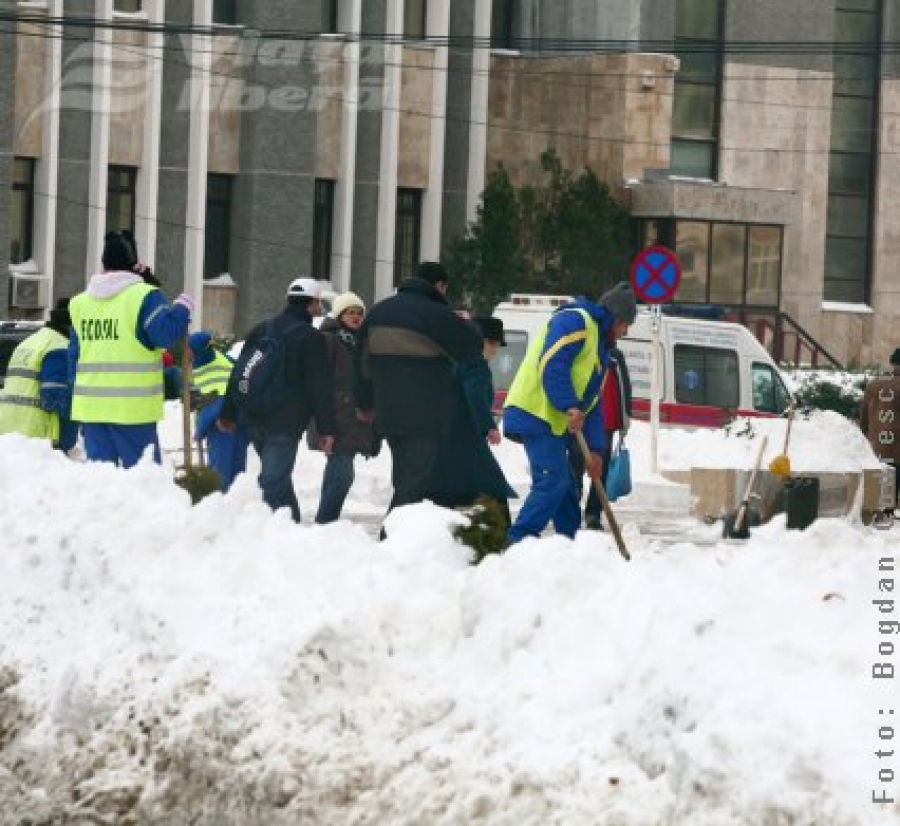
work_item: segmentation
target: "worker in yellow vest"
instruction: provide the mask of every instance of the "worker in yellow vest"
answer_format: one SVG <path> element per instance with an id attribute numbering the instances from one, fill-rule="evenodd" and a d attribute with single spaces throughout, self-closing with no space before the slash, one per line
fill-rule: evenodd
<path id="1" fill-rule="evenodd" d="M 533 486 L 507 535 L 511 544 L 529 536 L 538 536 L 552 520 L 558 534 L 574 537 L 581 524 L 579 487 L 568 461 L 568 450 L 572 434 L 581 430 L 592 455 L 592 461 L 586 470 L 593 479 L 602 473 L 602 453 L 605 443 L 602 409 L 599 399 L 608 359 L 607 347 L 611 334 L 622 335 L 636 318 L 636 298 L 629 285 L 622 283 L 605 295 L 601 305 L 582 298 L 561 306 L 550 318 L 544 330 L 531 342 L 506 398 L 503 419 L 504 433 L 509 438 L 524 444 L 530 467 Z"/>
<path id="2" fill-rule="evenodd" d="M 57 448 L 67 451 L 74 447 L 78 437 L 78 426 L 71 421 L 71 388 L 68 381 L 67 349 L 71 330 L 71 317 L 68 309 L 69 299 L 65 298 L 58 301 L 46 325 L 24 340 L 16 347 L 10 359 L 5 385 L 0 394 L 0 434 L 16 433 L 35 438 L 48 440 Z"/>
<path id="3" fill-rule="evenodd" d="M 107 233 L 102 259 L 103 271 L 91 277 L 87 289 L 73 298 L 70 304 L 73 326 L 69 349 L 69 367 L 73 390 L 72 417 L 82 424 L 85 452 L 89 460 L 110 462 L 127 468 L 134 466 L 150 448 L 155 461 L 161 461 L 157 429 L 164 407 L 162 351 L 186 336 L 194 303 L 188 294 L 180 294 L 171 305 L 158 288 L 146 282 L 134 269 L 138 266 L 131 247 L 118 232 Z"/>
<path id="4" fill-rule="evenodd" d="M 212 335 L 206 331 L 197 331 L 190 336 L 189 342 L 192 358 L 192 375 L 193 387 L 198 391 L 200 399 L 207 399 L 212 395 L 212 400 L 202 406 L 197 414 L 194 440 L 205 440 L 208 453 L 208 464 L 219 476 L 222 491 L 227 492 L 237 475 L 245 471 L 249 439 L 245 425 L 240 424 L 231 432 L 221 430 L 215 425 L 222 411 L 225 394 L 234 363 L 229 357 L 215 348 L 212 343 Z"/>

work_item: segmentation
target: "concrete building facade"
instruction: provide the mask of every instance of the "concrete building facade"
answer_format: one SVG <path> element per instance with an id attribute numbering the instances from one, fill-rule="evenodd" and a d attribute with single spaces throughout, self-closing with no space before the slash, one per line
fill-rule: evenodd
<path id="1" fill-rule="evenodd" d="M 287 281 L 306 272 L 372 299 L 385 296 L 421 259 L 434 258 L 474 215 L 487 172 L 501 162 L 518 184 L 536 180 L 541 152 L 551 146 L 573 171 L 589 165 L 630 208 L 635 224 L 635 248 L 661 242 L 677 250 L 685 275 L 676 301 L 724 305 L 771 344 L 786 331 L 802 331 L 843 362 L 881 362 L 900 342 L 899 199 L 900 65 L 891 44 L 900 25 L 900 0 L 755 0 L 273 0 L 263 3 L 211 0 L 0 0 L 0 170 L 0 254 L 0 316 L 40 317 L 58 296 L 73 294 L 97 268 L 106 228 L 133 228 L 142 258 L 152 265 L 169 293 L 203 294 L 201 324 L 225 334 L 240 333 L 280 305 Z"/>

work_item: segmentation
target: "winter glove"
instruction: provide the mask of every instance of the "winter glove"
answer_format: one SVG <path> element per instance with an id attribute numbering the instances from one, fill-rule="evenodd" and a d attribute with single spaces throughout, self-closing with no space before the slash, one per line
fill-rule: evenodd
<path id="1" fill-rule="evenodd" d="M 195 306 L 195 301 L 191 296 L 185 293 L 181 293 L 174 301 L 174 304 L 183 306 L 187 310 L 189 314 L 193 313 Z"/>

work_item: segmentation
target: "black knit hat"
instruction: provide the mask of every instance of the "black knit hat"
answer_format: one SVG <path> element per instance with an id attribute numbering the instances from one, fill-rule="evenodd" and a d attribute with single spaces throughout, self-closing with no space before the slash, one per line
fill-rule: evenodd
<path id="1" fill-rule="evenodd" d="M 416 276 L 434 285 L 442 281 L 447 282 L 449 278 L 447 271 L 440 262 L 427 261 L 419 263 Z"/>
<path id="2" fill-rule="evenodd" d="M 897 347 L 893 353 L 890 359 L 890 364 L 894 366 L 900 366 L 900 347 Z"/>
<path id="3" fill-rule="evenodd" d="M 118 232 L 108 232 L 104 239 L 104 247 L 102 257 L 102 264 L 105 271 L 130 271 L 137 262 L 134 256 L 132 247 L 126 239 Z"/>

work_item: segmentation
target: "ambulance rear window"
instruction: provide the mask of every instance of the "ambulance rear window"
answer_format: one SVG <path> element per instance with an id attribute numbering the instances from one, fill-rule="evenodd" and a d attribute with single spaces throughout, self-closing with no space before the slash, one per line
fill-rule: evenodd
<path id="1" fill-rule="evenodd" d="M 495 357 L 491 359 L 490 364 L 495 392 L 508 390 L 523 359 L 527 348 L 528 338 L 526 332 L 506 329 L 505 333 L 506 347 L 499 348 Z"/>
<path id="2" fill-rule="evenodd" d="M 675 384 L 675 397 L 677 403 L 736 409 L 739 405 L 739 376 L 737 355 L 734 351 L 688 345 L 675 345 L 674 352 Z"/>

